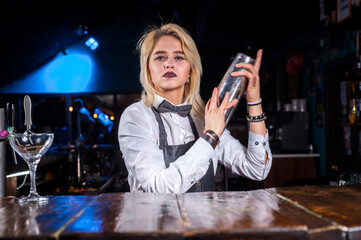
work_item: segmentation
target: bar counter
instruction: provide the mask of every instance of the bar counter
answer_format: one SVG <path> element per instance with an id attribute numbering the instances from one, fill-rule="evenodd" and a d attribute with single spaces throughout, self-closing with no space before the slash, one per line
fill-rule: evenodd
<path id="1" fill-rule="evenodd" d="M 272 188 L 241 192 L 211 192 L 178 194 L 132 193 L 108 193 L 90 196 L 79 195 L 73 196 L 50 196 L 47 204 L 30 203 L 20 203 L 14 198 L 7 197 L 0 200 L 0 239 L 132 239 L 293 239 L 361 239 L 361 184 L 343 186 L 311 186 Z"/>

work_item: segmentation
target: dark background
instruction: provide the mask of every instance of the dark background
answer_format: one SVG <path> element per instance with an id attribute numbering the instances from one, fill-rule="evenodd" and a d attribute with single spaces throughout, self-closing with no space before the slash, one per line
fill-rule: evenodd
<path id="1" fill-rule="evenodd" d="M 3 1 L 0 10 L 0 26 L 1 30 L 0 49 L 1 53 L 0 86 L 7 84 L 30 72 L 49 61 L 56 54 L 85 37 L 75 34 L 80 26 L 87 26 L 89 35 L 97 33 L 102 27 L 115 22 L 119 28 L 132 24 L 138 38 L 148 25 L 158 25 L 163 22 L 174 22 L 184 27 L 190 32 L 198 46 L 204 66 L 204 77 L 207 81 L 204 91 L 208 92 L 208 82 L 212 81 L 211 86 L 217 84 L 223 75 L 232 57 L 238 52 L 245 52 L 254 56 L 257 49 L 264 48 L 264 58 L 265 62 L 281 50 L 288 47 L 294 39 L 311 27 L 319 23 L 319 2 L 314 0 L 298 1 L 209 1 L 201 0 L 193 1 L 163 0 L 154 1 L 135 0 L 131 1 L 63 1 L 54 3 L 42 1 Z M 137 39 L 127 39 L 134 47 Z"/>
<path id="2" fill-rule="evenodd" d="M 77 97 L 81 97 L 90 111 L 99 105 L 107 114 L 115 117 L 113 144 L 117 142 L 116 136 L 117 124 L 123 110 L 131 103 L 138 100 L 140 91 L 138 57 L 135 49 L 137 41 L 149 26 L 171 22 L 176 23 L 187 29 L 195 41 L 201 56 L 203 67 L 203 75 L 201 85 L 201 95 L 205 101 L 209 98 L 213 88 L 218 85 L 233 58 L 239 51 L 255 57 L 258 49 L 263 49 L 263 57 L 261 69 L 261 92 L 264 110 L 269 117 L 266 123 L 268 127 L 283 119 L 273 115 L 282 112 L 284 103 L 290 103 L 292 99 L 306 98 L 309 115 L 308 141 L 321 156 L 316 164 L 318 176 L 330 175 L 339 170 L 351 171 L 360 159 L 360 125 L 348 125 L 346 115 L 341 118 L 340 95 L 340 82 L 346 80 L 345 73 L 354 74 L 352 80 L 360 81 L 361 74 L 357 74 L 356 41 L 355 32 L 361 28 L 361 7 L 355 5 L 356 1 L 352 1 L 352 16 L 339 23 L 335 19 L 337 7 L 337 0 L 270 1 L 262 0 L 256 1 L 184 0 L 134 0 L 132 1 L 64 1 L 58 2 L 2 1 L 0 11 L 0 107 L 4 107 L 8 101 L 14 101 L 18 106 L 18 127 L 22 128 L 21 102 L 25 94 L 30 94 L 34 104 L 34 123 L 35 131 L 40 132 L 45 125 L 49 125 L 56 134 L 56 144 L 67 144 L 67 133 L 60 130 L 68 124 L 67 112 L 72 100 Z M 33 92 L 27 89 L 19 89 L 14 92 L 3 91 L 8 85 L 18 86 L 19 81 L 33 72 L 52 61 L 60 52 L 66 55 L 71 47 L 83 43 L 89 36 L 95 36 L 99 41 L 100 47 L 92 55 L 98 62 L 100 67 L 95 79 L 95 86 L 87 91 L 53 92 Z M 235 137 L 247 144 L 247 135 L 245 115 L 246 106 L 243 98 L 233 121 L 242 132 Z M 286 62 L 296 54 L 301 54 L 305 60 L 298 74 L 291 74 L 286 68 Z M 352 128 L 352 155 L 345 156 L 344 126 Z M 276 138 L 275 129 L 269 128 L 270 137 Z M 279 150 L 275 146 L 272 151 L 277 154 Z M 88 34 L 81 34 L 86 27 Z M 298 174 L 298 168 L 293 170 Z"/>

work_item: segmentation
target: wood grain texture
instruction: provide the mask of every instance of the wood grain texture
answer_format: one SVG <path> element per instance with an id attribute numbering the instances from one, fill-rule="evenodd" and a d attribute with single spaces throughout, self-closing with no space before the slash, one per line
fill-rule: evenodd
<path id="1" fill-rule="evenodd" d="M 357 239 L 356 236 L 361 237 L 361 189 L 360 185 L 338 186 L 326 186 L 309 186 L 291 187 L 267 189 L 270 191 L 283 197 L 288 199 L 302 208 L 327 221 L 329 221 L 336 227 L 347 234 L 349 239 Z"/>
<path id="2" fill-rule="evenodd" d="M 123 193 L 103 194 L 92 203 L 81 215 L 78 219 L 66 228 L 62 235 L 62 239 L 71 239 L 75 236 L 81 236 L 81 239 L 104 239 L 104 236 L 108 236 L 110 239 L 120 237 L 127 239 L 152 238 L 155 239 L 161 238 L 174 237 L 181 235 L 183 228 L 179 209 L 177 204 L 176 195 L 172 194 L 140 193 Z"/>
<path id="3" fill-rule="evenodd" d="M 245 192 L 210 192 L 178 194 L 161 194 L 137 192 L 133 193 L 109 193 L 96 196 L 50 196 L 48 204 L 26 203 L 22 204 L 12 198 L 0 198 L 0 239 L 55 239 L 59 240 L 78 239 L 190 239 L 194 240 L 203 239 L 231 240 L 236 239 L 309 239 L 314 240 L 361 239 L 361 185 L 335 186 L 310 186 L 264 189 Z"/>
<path id="4" fill-rule="evenodd" d="M 89 196 L 57 196 L 55 197 L 50 197 L 49 202 L 44 204 L 34 203 L 21 203 L 13 198 L 4 198 L 0 200 L 0 239 L 13 238 L 17 238 L 22 239 L 26 238 L 37 239 L 45 239 L 54 238 L 58 231 L 80 211 L 95 197 Z"/>
<path id="5" fill-rule="evenodd" d="M 269 193 L 263 190 L 258 190 L 246 192 L 220 192 L 194 193 L 179 195 L 178 199 L 184 218 L 187 220 L 185 225 L 187 238 L 192 239 L 197 239 L 206 236 L 206 239 L 282 239 L 307 239 L 307 229 L 305 225 L 281 213 L 288 203 Z"/>

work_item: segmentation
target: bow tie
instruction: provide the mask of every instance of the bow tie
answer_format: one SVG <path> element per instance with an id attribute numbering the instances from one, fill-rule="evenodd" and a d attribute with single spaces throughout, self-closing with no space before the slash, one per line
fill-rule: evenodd
<path id="1" fill-rule="evenodd" d="M 185 117 L 190 113 L 192 106 L 193 105 L 187 105 L 175 106 L 168 102 L 169 101 L 164 100 L 158 107 L 158 111 L 161 113 L 170 112 L 178 113 L 180 116 Z"/>

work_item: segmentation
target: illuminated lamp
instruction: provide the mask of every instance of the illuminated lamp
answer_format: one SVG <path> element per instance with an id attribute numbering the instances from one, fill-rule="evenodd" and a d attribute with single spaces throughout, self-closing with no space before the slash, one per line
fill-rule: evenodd
<path id="1" fill-rule="evenodd" d="M 92 37 L 90 37 L 85 43 L 85 45 L 89 47 L 90 49 L 94 51 L 99 45 L 98 41 L 97 41 Z"/>

